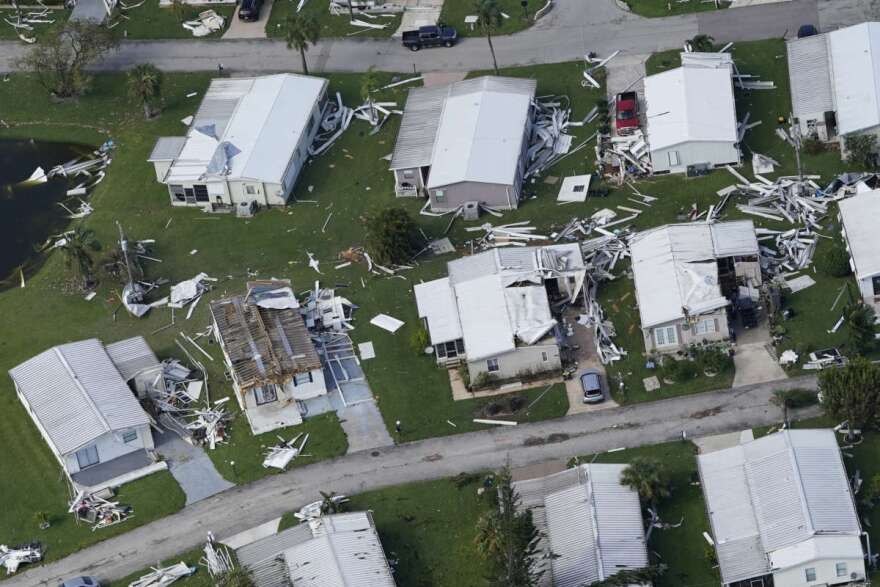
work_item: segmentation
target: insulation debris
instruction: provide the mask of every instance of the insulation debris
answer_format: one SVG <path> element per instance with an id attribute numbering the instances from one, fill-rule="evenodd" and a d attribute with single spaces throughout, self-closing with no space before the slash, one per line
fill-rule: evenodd
<path id="1" fill-rule="evenodd" d="M 37 542 L 29 544 L 10 547 L 6 545 L 0 544 L 0 565 L 6 569 L 6 574 L 10 575 L 16 572 L 22 563 L 35 563 L 41 561 L 43 556 L 42 545 Z"/>
<path id="2" fill-rule="evenodd" d="M 268 448 L 263 463 L 263 468 L 275 468 L 283 470 L 287 467 L 292 460 L 303 454 L 303 450 L 309 439 L 309 433 L 304 434 L 300 433 L 287 442 L 280 437 L 278 437 L 280 443 Z M 299 446 L 295 445 L 299 440 Z"/>
<path id="3" fill-rule="evenodd" d="M 225 20 L 223 16 L 217 14 L 212 8 L 199 13 L 198 18 L 190 21 L 183 22 L 181 26 L 191 32 L 194 37 L 203 37 L 222 30 L 225 25 Z"/>
<path id="4" fill-rule="evenodd" d="M 70 503 L 69 512 L 73 514 L 78 521 L 84 521 L 92 525 L 92 531 L 115 525 L 124 521 L 133 515 L 131 506 L 118 504 L 120 502 L 110 501 L 95 494 L 86 494 L 81 490 Z"/>
<path id="5" fill-rule="evenodd" d="M 184 562 L 180 562 L 175 565 L 160 568 L 156 567 L 152 567 L 150 572 L 136 580 L 130 583 L 128 587 L 165 587 L 172 584 L 178 580 L 192 575 L 196 572 L 197 568 L 187 566 Z"/>

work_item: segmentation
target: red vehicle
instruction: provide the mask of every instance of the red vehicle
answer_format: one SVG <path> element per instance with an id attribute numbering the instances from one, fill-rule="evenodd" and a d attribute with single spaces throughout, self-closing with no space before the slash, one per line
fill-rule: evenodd
<path id="1" fill-rule="evenodd" d="M 638 98 L 636 92 L 625 92 L 618 95 L 616 99 L 616 107 L 615 128 L 619 134 L 626 134 L 631 132 L 639 127 L 638 104 Z"/>

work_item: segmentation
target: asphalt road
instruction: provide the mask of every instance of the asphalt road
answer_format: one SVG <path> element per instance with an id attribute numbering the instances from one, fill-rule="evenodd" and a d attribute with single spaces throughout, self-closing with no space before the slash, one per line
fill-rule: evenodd
<path id="1" fill-rule="evenodd" d="M 777 423 L 783 418 L 779 408 L 770 402 L 774 389 L 815 388 L 815 378 L 811 376 L 743 388 L 693 395 L 566 417 L 562 419 L 482 431 L 422 441 L 353 454 L 293 470 L 229 490 L 184 508 L 178 513 L 97 544 L 58 561 L 22 572 L 3 581 L 4 587 L 56 586 L 62 579 L 85 574 L 104 580 L 117 579 L 200 545 L 210 529 L 220 539 L 268 521 L 318 498 L 320 490 L 351 494 L 389 486 L 497 468 L 508 462 L 515 467 L 620 448 L 652 444 L 681 438 L 682 430 L 691 438 Z M 816 412 L 814 407 L 799 415 L 810 416 Z"/>
<path id="2" fill-rule="evenodd" d="M 577 60 L 591 50 L 606 56 L 616 49 L 629 54 L 646 54 L 682 46 L 683 41 L 700 33 L 709 35 L 721 42 L 790 36 L 804 23 L 818 24 L 823 31 L 876 16 L 870 0 L 798 0 L 673 17 L 646 19 L 623 11 L 611 0 L 557 0 L 554 9 L 531 28 L 518 34 L 495 38 L 497 58 L 500 66 L 519 66 Z M 98 70 L 125 70 L 139 63 L 149 62 L 166 71 L 216 70 L 220 62 L 231 72 L 296 71 L 300 69 L 299 56 L 279 40 L 200 40 L 125 41 L 119 49 L 97 66 Z M 468 37 L 455 47 L 412 52 L 400 46 L 397 40 L 345 38 L 321 41 L 307 53 L 312 72 L 334 71 L 349 72 L 363 71 L 372 65 L 380 70 L 397 72 L 470 71 L 491 68 L 491 57 L 485 39 Z M 0 71 L 13 71 L 17 60 L 28 48 L 19 42 L 1 42 L 0 47 Z"/>

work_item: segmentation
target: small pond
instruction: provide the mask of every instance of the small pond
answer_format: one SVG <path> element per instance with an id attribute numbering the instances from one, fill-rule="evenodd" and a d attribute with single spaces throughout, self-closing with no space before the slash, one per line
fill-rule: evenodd
<path id="1" fill-rule="evenodd" d="M 26 277 L 38 267 L 44 256 L 37 251 L 49 236 L 64 231 L 70 222 L 67 211 L 58 203 L 64 203 L 74 210 L 79 204 L 76 198 L 67 199 L 68 181 L 62 177 L 57 177 L 42 183 L 25 182 L 39 167 L 48 172 L 52 167 L 67 162 L 92 150 L 87 146 L 27 140 L 12 140 L 0 139 L 0 246 L 0 287 L 20 284 L 20 270 L 24 271 Z"/>

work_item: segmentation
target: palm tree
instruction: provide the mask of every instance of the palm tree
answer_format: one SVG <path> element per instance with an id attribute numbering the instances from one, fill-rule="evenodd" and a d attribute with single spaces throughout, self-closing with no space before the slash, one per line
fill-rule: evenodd
<path id="1" fill-rule="evenodd" d="M 217 587 L 254 587 L 255 583 L 251 572 L 246 568 L 239 566 L 227 571 L 216 578 L 216 583 Z"/>
<path id="2" fill-rule="evenodd" d="M 861 355 L 870 350 L 874 343 L 876 330 L 875 321 L 876 314 L 873 307 L 863 303 L 861 299 L 852 301 L 844 307 L 843 313 L 844 323 L 847 333 L 847 344 L 853 354 Z"/>
<path id="3" fill-rule="evenodd" d="M 375 112 L 373 104 L 372 94 L 379 89 L 380 85 L 379 78 L 374 66 L 370 66 L 361 78 L 361 96 L 363 100 L 369 104 L 371 119 L 375 119 Z"/>
<path id="4" fill-rule="evenodd" d="M 321 513 L 323 515 L 341 513 L 344 509 L 344 504 L 347 500 L 342 496 L 338 496 L 335 491 L 327 492 L 319 491 L 320 495 L 322 496 Z"/>
<path id="5" fill-rule="evenodd" d="M 643 501 L 654 507 L 659 499 L 668 497 L 670 495 L 668 475 L 662 464 L 655 459 L 643 457 L 637 457 L 622 471 L 620 479 L 621 484 L 629 487 L 637 492 Z"/>
<path id="6" fill-rule="evenodd" d="M 492 57 L 495 74 L 498 75 L 499 72 L 491 34 L 495 28 L 501 26 L 502 20 L 501 11 L 497 4 L 497 0 L 475 0 L 474 9 L 476 13 L 478 25 L 485 34 L 487 39 Z"/>
<path id="7" fill-rule="evenodd" d="M 710 52 L 714 51 L 714 38 L 705 34 L 699 34 L 688 41 L 693 51 L 698 52 Z"/>
<path id="8" fill-rule="evenodd" d="M 65 234 L 63 242 L 60 246 L 65 258 L 65 264 L 73 273 L 75 278 L 79 280 L 82 287 L 86 288 L 90 285 L 93 278 L 93 270 L 94 262 L 90 252 L 100 250 L 100 244 L 95 237 L 94 231 L 90 229 L 84 229 L 81 224 L 74 229 Z"/>
<path id="9" fill-rule="evenodd" d="M 317 42 L 320 32 L 320 25 L 313 15 L 306 13 L 293 13 L 288 15 L 284 22 L 284 28 L 286 43 L 288 49 L 298 49 L 301 55 L 303 73 L 308 75 L 308 68 L 305 53 L 308 48 Z"/>
<path id="10" fill-rule="evenodd" d="M 145 119 L 149 119 L 159 112 L 153 107 L 161 100 L 162 78 L 163 80 L 162 72 L 152 64 L 139 64 L 129 71 L 127 75 L 128 91 L 131 98 L 141 102 L 144 110 Z"/>

